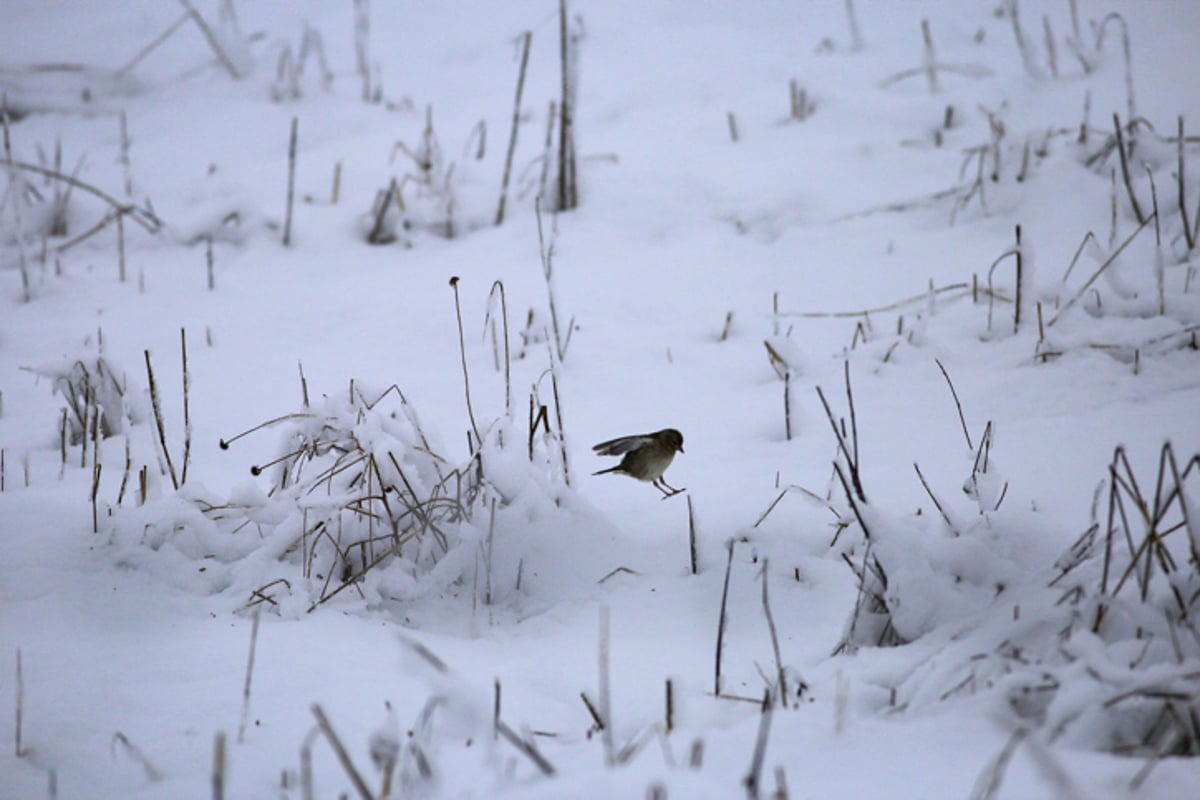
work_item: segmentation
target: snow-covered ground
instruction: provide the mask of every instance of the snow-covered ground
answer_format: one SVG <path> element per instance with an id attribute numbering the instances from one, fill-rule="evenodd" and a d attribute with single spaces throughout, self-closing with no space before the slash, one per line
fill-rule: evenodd
<path id="1" fill-rule="evenodd" d="M 1195 231 L 1200 210 L 1200 91 L 1195 2 L 1078 2 L 960 2 L 571 2 L 567 5 L 579 207 L 555 215 L 557 108 L 562 99 L 559 4 L 552 1 L 389 3 L 257 0 L 189 4 L 7 0 L 0 15 L 0 81 L 7 103 L 0 254 L 0 798 L 605 797 L 1184 798 L 1200 787 L 1200 510 L 1200 420 L 1200 282 Z M 606 474 L 593 442 L 668 427 L 686 438 L 665 479 L 687 492 L 665 499 L 650 485 Z M 495 225 L 525 31 L 532 33 L 504 220 Z M 294 208 L 288 223 L 289 138 L 295 129 Z"/>

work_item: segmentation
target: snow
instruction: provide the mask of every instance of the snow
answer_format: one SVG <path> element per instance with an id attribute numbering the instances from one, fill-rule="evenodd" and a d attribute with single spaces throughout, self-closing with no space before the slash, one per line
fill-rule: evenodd
<path id="1" fill-rule="evenodd" d="M 237 79 L 190 18 L 143 59 L 135 56 L 185 15 L 183 5 L 9 0 L 2 13 L 0 74 L 13 161 L 75 176 L 61 236 L 49 230 L 65 183 L 27 169 L 0 168 L 0 706 L 0 798 L 212 798 L 215 737 L 225 736 L 224 797 L 303 797 L 309 761 L 314 797 L 362 796 L 318 724 L 317 706 L 374 795 L 466 797 L 740 797 L 763 730 L 759 797 L 1181 798 L 1200 782 L 1195 733 L 1174 725 L 1200 704 L 1196 552 L 1200 438 L 1200 278 L 1179 209 L 1177 116 L 1185 119 L 1186 219 L 1200 215 L 1194 40 L 1200 9 L 1189 3 L 1081 2 L 1078 59 L 1068 2 L 854 3 L 863 43 L 855 46 L 844 3 L 569 2 L 576 53 L 579 208 L 559 214 L 535 205 L 551 101 L 560 98 L 558 3 L 196 2 Z M 651 486 L 600 470 L 592 442 L 674 426 L 687 442 L 664 477 L 687 494 L 663 500 Z M 524 30 L 532 41 L 505 221 L 494 226 Z M 1109 141 L 1131 106 L 1139 117 L 1130 182 L 1143 210 L 1161 215 L 1141 228 Z M 1147 534 L 1135 500 L 1154 500 L 1160 475 L 1186 497 L 1159 492 L 1162 546 L 1147 578 L 1135 549 Z M 406 204 L 386 211 L 390 244 L 366 243 L 393 178 Z M 91 186 L 126 205 L 122 256 L 115 222 L 72 244 L 113 209 Z M 290 246 L 283 246 L 292 120 L 298 130 Z M 940 84 L 930 92 L 920 22 L 928 19 Z M 1110 503 L 1123 503 L 1131 533 L 1107 537 Z M 1129 24 L 1133 98 L 1128 97 L 1120 22 Z M 1027 70 L 1013 34 L 1014 7 L 1031 51 Z M 790 118 L 791 80 L 805 96 L 804 119 Z M 365 42 L 369 100 L 355 64 Z M 850 452 L 841 453 L 818 387 Z M 1013 319 L 1020 256 L 1021 323 Z M 1055 77 L 1043 27 L 1053 30 Z"/>

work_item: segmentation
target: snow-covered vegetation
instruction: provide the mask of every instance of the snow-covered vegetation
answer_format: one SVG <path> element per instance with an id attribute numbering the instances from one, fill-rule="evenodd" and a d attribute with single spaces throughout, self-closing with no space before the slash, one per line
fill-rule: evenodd
<path id="1" fill-rule="evenodd" d="M 0 798 L 633 797 L 1184 798 L 1200 785 L 1200 148 L 1194 4 L 1009 0 L 785 3 L 558 1 L 415 3 L 234 0 L 147 4 L 14 0 L 0 12 L 0 190 L 0 705 Z M 666 475 L 678 496 L 601 470 L 593 442 L 670 427 L 686 440 Z"/>

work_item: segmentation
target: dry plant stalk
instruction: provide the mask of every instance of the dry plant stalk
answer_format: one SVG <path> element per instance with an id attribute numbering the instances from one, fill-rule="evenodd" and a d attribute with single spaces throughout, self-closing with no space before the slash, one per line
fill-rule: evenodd
<path id="1" fill-rule="evenodd" d="M 853 0 L 845 0 L 845 5 L 847 16 L 847 21 L 851 36 L 851 51 L 861 51 L 865 45 L 854 6 Z"/>
<path id="2" fill-rule="evenodd" d="M 787 709 L 788 705 L 788 688 L 786 672 L 783 664 L 776 625 L 770 606 L 768 593 L 769 559 L 764 556 L 761 574 L 762 584 L 761 601 L 771 640 L 776 667 L 776 676 L 777 684 L 775 688 L 775 693 L 781 706 Z M 772 693 L 769 687 L 766 696 L 770 697 Z"/>
<path id="3" fill-rule="evenodd" d="M 716 641 L 714 663 L 714 695 L 720 697 L 722 693 L 722 661 L 724 638 L 727 625 L 727 603 L 734 550 L 737 540 L 732 538 L 727 543 L 727 563 L 724 577 Z"/>
<path id="4" fill-rule="evenodd" d="M 588 732 L 589 737 L 594 732 L 602 731 L 606 726 L 603 718 L 593 702 L 586 693 L 581 691 L 580 696 L 593 722 L 592 728 Z"/>
<path id="5" fill-rule="evenodd" d="M 251 692 L 251 684 L 255 658 L 257 641 L 261 612 L 256 611 L 253 618 L 249 651 L 243 690 L 242 707 L 237 739 L 239 744 L 244 742 L 244 735 L 248 720 Z"/>
<path id="6" fill-rule="evenodd" d="M 969 433 L 961 402 L 953 383 L 946 369 L 940 359 L 935 358 L 935 362 L 941 371 L 946 381 L 952 395 L 955 405 L 960 423 L 968 449 L 975 450 Z"/>
<path id="7" fill-rule="evenodd" d="M 121 79 L 162 44 L 181 27 L 191 19 L 191 14 L 186 11 L 174 21 L 171 25 L 144 47 L 128 62 L 115 73 L 116 79 Z"/>
<path id="8" fill-rule="evenodd" d="M 186 333 L 186 328 L 180 328 L 181 342 L 181 359 L 183 402 L 184 439 L 180 481 L 181 485 L 186 483 L 191 454 L 192 427 L 190 413 L 190 374 L 188 362 L 188 355 Z"/>
<path id="9" fill-rule="evenodd" d="M 731 310 L 727 312 L 721 334 L 718 336 L 718 341 L 723 342 L 727 340 L 731 332 L 734 315 L 734 312 Z"/>
<path id="10" fill-rule="evenodd" d="M 844 376 L 850 416 L 850 440 L 848 444 L 845 432 L 845 419 L 840 428 L 820 386 L 816 390 L 821 401 L 832 429 L 840 451 L 845 459 L 850 472 L 850 476 L 854 489 L 854 495 L 862 502 L 867 502 L 860 475 L 860 464 L 858 456 L 858 439 L 855 409 L 849 374 L 849 365 L 847 360 L 844 364 Z M 852 504 L 854 498 L 849 498 Z"/>
<path id="11" fill-rule="evenodd" d="M 367 235 L 367 242 L 374 245 L 381 244 L 388 244 L 396 240 L 396 236 L 389 226 L 387 214 L 393 203 L 401 214 L 405 208 L 403 201 L 401 187 L 394 177 L 390 179 L 388 187 L 377 192 L 373 206 L 373 224 Z"/>
<path id="12" fill-rule="evenodd" d="M 930 94 L 937 94 L 940 90 L 937 72 L 938 67 L 936 54 L 929 25 L 928 19 L 924 17 L 921 21 L 921 29 L 924 48 L 924 62 L 923 67 L 926 73 Z"/>
<path id="13" fill-rule="evenodd" d="M 194 7 L 189 0 L 179 0 L 200 30 L 208 44 L 224 68 L 234 80 L 239 80 L 244 77 L 237 68 L 221 46 L 218 38 L 204 19 Z"/>
<path id="14" fill-rule="evenodd" d="M 497 720 L 497 730 L 501 737 L 518 749 L 524 755 L 531 760 L 543 775 L 549 777 L 555 775 L 556 771 L 552 764 L 530 743 L 519 736 L 505 723 L 501 720 Z"/>
<path id="15" fill-rule="evenodd" d="M 106 218 L 105 225 L 117 215 L 127 215 L 148 232 L 152 234 L 156 233 L 162 228 L 162 223 L 150 208 L 138 207 L 122 202 L 106 192 L 71 175 L 46 167 L 13 159 L 10 148 L 6 148 L 4 160 L 0 164 L 18 170 L 34 173 L 53 180 L 64 183 L 93 195 L 103 201 L 111 207 L 110 217 Z M 0 113 L 0 118 L 7 120 L 7 116 Z"/>
<path id="16" fill-rule="evenodd" d="M 992 74 L 987 68 L 972 64 L 951 64 L 938 61 L 929 25 L 928 19 L 922 19 L 921 24 L 923 44 L 922 64 L 917 67 L 906 69 L 887 78 L 878 84 L 882 89 L 906 79 L 925 75 L 931 95 L 940 92 L 938 72 L 944 72 L 979 78 Z"/>
<path id="17" fill-rule="evenodd" d="M 561 403 L 557 378 L 557 365 L 551 353 L 550 358 L 551 364 L 550 371 L 552 391 L 554 397 L 556 418 L 558 429 L 559 454 L 563 472 L 564 482 L 569 489 L 571 485 L 569 463 L 567 454 L 566 437 L 561 408 Z"/>
<path id="18" fill-rule="evenodd" d="M 507 306 L 504 285 L 501 280 L 496 280 L 493 284 L 489 297 L 488 311 L 485 315 L 484 326 L 486 330 L 491 322 L 493 337 L 493 346 L 495 350 L 496 336 L 494 324 L 491 317 L 491 302 L 493 297 L 499 296 L 503 332 L 504 352 L 505 400 L 505 414 L 506 418 L 512 419 L 511 357 Z"/>
<path id="19" fill-rule="evenodd" d="M 360 796 L 361 800 L 374 800 L 374 796 L 365 782 L 361 774 L 354 764 L 342 742 L 334 730 L 320 704 L 312 704 L 311 711 L 321 732 L 329 742 L 338 760 Z"/>
<path id="20" fill-rule="evenodd" d="M 1021 743 L 1030 732 L 1024 728 L 1018 728 L 1009 738 L 1001 750 L 980 775 L 970 796 L 970 800 L 993 800 L 997 797 L 1012 758 Z"/>
<path id="21" fill-rule="evenodd" d="M 464 381 L 464 389 L 468 414 L 474 435 L 473 450 L 481 446 L 482 440 L 472 407 L 468 368 L 465 350 L 465 336 L 463 328 L 460 299 L 458 288 L 459 276 L 452 276 L 449 282 L 454 294 L 457 325 L 459 335 L 460 355 Z"/>
<path id="22" fill-rule="evenodd" d="M 361 101 L 366 102 L 371 102 L 379 91 L 379 88 L 372 89 L 372 71 L 369 59 L 370 14 L 369 0 L 354 0 L 354 42 L 356 65 L 356 69 L 361 81 Z"/>
<path id="23" fill-rule="evenodd" d="M 1025 33 L 1020 21 L 1018 0 L 1007 0 L 1006 4 L 1016 43 L 1026 74 L 1035 79 L 1041 79 L 1045 77 L 1035 62 L 1031 44 L 1026 41 Z M 1049 31 L 1049 24 L 1048 19 L 1045 24 L 1047 33 L 1047 41 L 1053 44 L 1053 38 Z"/>
<path id="24" fill-rule="evenodd" d="M 25 690 L 22 653 L 21 649 L 17 647 L 16 656 L 16 677 L 15 721 L 14 742 L 14 753 L 16 758 L 21 759 L 26 754 L 23 746 L 23 729 L 25 694 Z"/>
<path id="25" fill-rule="evenodd" d="M 209 292 L 214 291 L 215 287 L 214 261 L 213 248 L 213 240 L 211 235 L 205 237 L 206 248 L 206 268 L 207 288 Z"/>
<path id="26" fill-rule="evenodd" d="M 93 460 L 93 469 L 92 484 L 90 494 L 90 500 L 92 511 L 93 533 L 98 533 L 99 528 L 98 498 L 102 466 L 98 457 Z"/>
<path id="27" fill-rule="evenodd" d="M 1187 534 L 1187 551 L 1193 571 L 1200 562 L 1200 543 L 1195 536 L 1184 484 L 1194 471 L 1200 475 L 1200 455 L 1193 456 L 1181 469 L 1171 444 L 1167 443 L 1161 448 L 1153 498 L 1142 491 L 1123 447 L 1116 448 L 1110 467 L 1108 514 L 1100 589 L 1101 597 L 1116 598 L 1132 577 L 1142 603 L 1147 602 L 1152 578 L 1156 569 L 1169 578 L 1181 568 L 1167 546 L 1167 537 L 1182 530 Z M 1182 619 L 1188 620 L 1195 597 L 1185 597 L 1178 583 L 1171 582 L 1169 588 Z M 1125 541 L 1128 561 L 1115 583 L 1111 579 L 1119 568 L 1114 547 L 1117 541 Z M 1098 633 L 1109 604 L 1107 600 L 1098 607 L 1092 630 Z M 1131 506 L 1137 515 L 1129 513 Z"/>
<path id="28" fill-rule="evenodd" d="M 530 394 L 529 416 L 528 457 L 532 463 L 534 452 L 534 440 L 539 426 L 543 431 L 543 435 L 548 436 L 550 432 L 549 425 L 548 406 L 536 402 L 536 386 L 534 391 Z"/>
<path id="29" fill-rule="evenodd" d="M 1014 293 L 1014 322 L 1013 333 L 1018 334 L 1021 316 L 1023 271 L 1023 262 L 1020 238 L 1020 225 L 1016 229 L 1016 245 L 998 256 L 990 266 L 987 274 L 988 314 L 988 330 L 991 331 L 994 300 L 1000 296 L 995 289 L 993 281 L 995 270 L 1005 260 L 1011 257 L 1014 259 L 1015 276 Z"/>
<path id="30" fill-rule="evenodd" d="M 214 735 L 211 781 L 212 796 L 213 800 L 224 800 L 225 794 L 226 750 L 226 737 L 224 731 L 219 731 Z"/>
<path id="31" fill-rule="evenodd" d="M 576 51 L 574 38 L 570 35 L 566 0 L 559 0 L 560 65 L 561 77 L 561 94 L 559 106 L 558 188 L 556 209 L 562 211 L 574 209 L 578 204 L 578 193 L 576 179 L 576 160 L 574 134 L 575 103 L 577 94 L 574 74 L 578 55 Z"/>
<path id="32" fill-rule="evenodd" d="M 159 445 L 174 489 L 178 490 L 180 485 L 166 439 L 163 417 L 159 395 L 152 368 L 150 355 L 148 350 L 144 350 L 144 355 L 151 398 L 152 409 L 155 419 Z"/>
<path id="33" fill-rule="evenodd" d="M 1119 117 L 1115 112 L 1113 118 L 1115 142 L 1118 153 L 1122 177 L 1135 216 L 1139 223 L 1146 223 L 1150 219 L 1142 210 L 1140 203 L 1132 184 L 1131 172 L 1128 164 L 1129 154 L 1127 150 Z M 1132 151 L 1132 140 L 1128 150 Z"/>
<path id="34" fill-rule="evenodd" d="M 288 151 L 288 167 L 286 213 L 283 235 L 283 244 L 286 248 L 291 245 L 291 241 L 295 188 L 295 173 L 298 130 L 298 117 L 294 116 L 291 122 Z"/>
<path id="35" fill-rule="evenodd" d="M 3 134 L 3 146 L 5 161 L 9 167 L 9 186 L 12 191 L 13 203 L 13 214 L 15 226 L 15 238 L 17 247 L 18 265 L 22 283 L 22 302 L 30 302 L 33 296 L 29 268 L 29 258 L 26 251 L 24 227 L 21 211 L 21 202 L 16 163 L 13 159 L 7 93 L 0 100 L 0 124 Z"/>
<path id="36" fill-rule="evenodd" d="M 760 793 L 763 764 L 770 731 L 773 712 L 773 704 L 769 688 L 764 694 L 760 708 L 760 721 L 749 771 L 743 780 L 743 785 L 747 788 L 748 797 L 752 800 L 758 800 Z"/>
<path id="37" fill-rule="evenodd" d="M 1047 57 L 1048 66 L 1052 77 L 1059 78 L 1059 72 L 1056 41 L 1053 29 L 1048 15 L 1043 14 L 1043 31 Z"/>
<path id="38" fill-rule="evenodd" d="M 867 309 L 845 311 L 823 312 L 778 312 L 777 316 L 784 318 L 793 317 L 811 319 L 834 318 L 860 318 L 867 319 L 871 315 L 877 315 L 885 312 L 897 310 L 918 303 L 927 303 L 931 298 L 954 292 L 958 293 L 958 297 L 972 296 L 972 285 L 964 282 L 934 288 L 886 305 Z"/>
<path id="39" fill-rule="evenodd" d="M 1110 22 L 1119 23 L 1121 30 L 1124 61 L 1124 77 L 1126 92 L 1127 118 L 1131 123 L 1137 118 L 1132 72 L 1131 49 L 1131 43 L 1128 25 L 1123 16 L 1114 12 L 1106 15 L 1096 30 L 1096 47 L 1097 51 L 1101 50 Z"/>
<path id="40" fill-rule="evenodd" d="M 1151 220 L 1148 219 L 1142 223 L 1131 233 L 1129 237 L 1111 252 L 1108 257 L 1096 271 L 1057 312 L 1046 324 L 1046 327 L 1051 327 L 1086 293 L 1088 289 L 1119 256 L 1124 250 L 1148 225 Z"/>
<path id="41" fill-rule="evenodd" d="M 504 219 L 508 188 L 511 175 L 511 170 L 517 142 L 521 113 L 521 103 L 531 45 L 532 31 L 526 31 L 521 35 L 522 45 L 522 51 L 515 96 L 512 123 L 509 142 L 506 155 L 501 187 L 500 197 L 495 220 L 495 225 L 501 225 Z"/>
<path id="42" fill-rule="evenodd" d="M 119 213 L 116 217 L 116 223 L 118 250 L 118 274 L 120 283 L 125 283 L 126 279 L 125 237 L 124 234 L 124 215 Z"/>
<path id="43" fill-rule="evenodd" d="M 690 571 L 692 575 L 698 574 L 697 537 L 697 528 L 691 494 L 687 496 L 689 528 L 689 557 Z"/>
<path id="44" fill-rule="evenodd" d="M 665 705 L 664 712 L 664 732 L 669 735 L 674 727 L 674 685 L 672 680 L 668 678 L 665 682 L 665 690 L 664 701 Z"/>
<path id="45" fill-rule="evenodd" d="M 919 467 L 918 463 L 914 461 L 913 466 L 920 481 L 927 494 L 931 499 L 948 527 L 956 536 L 960 535 L 959 529 L 953 522 L 939 500 L 933 492 Z"/>
<path id="46" fill-rule="evenodd" d="M 118 744 L 122 746 L 127 755 L 139 763 L 142 767 L 147 779 L 151 782 L 158 782 L 162 780 L 164 775 L 149 759 L 124 733 L 117 731 L 112 738 L 111 746 L 115 753 L 115 749 Z"/>
<path id="47" fill-rule="evenodd" d="M 1184 147 L 1185 141 L 1183 115 L 1178 115 L 1177 120 L 1177 175 L 1178 205 L 1188 254 L 1196 247 L 1197 231 L 1193 229 L 1189 221 L 1188 216 L 1186 197 L 1185 159 Z M 1197 222 L 1200 223 L 1200 212 L 1197 212 Z"/>
<path id="48" fill-rule="evenodd" d="M 348 404 L 329 403 L 324 413 L 288 414 L 254 427 L 253 431 L 281 421 L 296 420 L 288 438 L 295 443 L 294 449 L 267 462 L 251 466 L 251 474 L 262 475 L 264 470 L 275 466 L 273 497 L 288 504 L 289 514 L 304 516 L 292 542 L 281 556 L 300 560 L 306 578 L 315 576 L 324 581 L 310 611 L 352 588 L 365 597 L 360 582 L 370 571 L 399 557 L 421 571 L 441 560 L 459 540 L 456 527 L 471 517 L 484 497 L 484 485 L 477 451 L 466 466 L 454 469 L 432 449 L 403 393 L 395 385 L 369 403 L 354 386 Z M 226 507 L 200 507 L 227 527 L 249 520 L 234 507 L 232 518 Z M 334 503 L 315 507 L 304 502 L 315 491 L 338 499 Z M 381 434 L 363 439 L 359 430 L 369 417 Z M 385 398 L 394 395 L 400 407 L 380 408 Z M 412 551 L 401 552 L 410 541 L 416 545 Z M 225 447 L 245 433 L 222 442 Z M 249 602 L 266 601 L 265 595 Z"/>

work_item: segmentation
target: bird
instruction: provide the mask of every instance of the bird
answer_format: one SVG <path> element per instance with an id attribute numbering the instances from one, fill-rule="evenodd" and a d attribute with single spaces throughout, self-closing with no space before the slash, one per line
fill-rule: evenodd
<path id="1" fill-rule="evenodd" d="M 594 475 L 613 473 L 625 474 L 642 481 L 648 481 L 663 493 L 665 499 L 685 490 L 671 487 L 661 476 L 673 460 L 675 452 L 684 452 L 682 434 L 676 429 L 668 428 L 653 433 L 620 437 L 594 445 L 593 450 L 600 455 L 611 456 L 624 456 L 617 466 L 597 471 Z"/>

